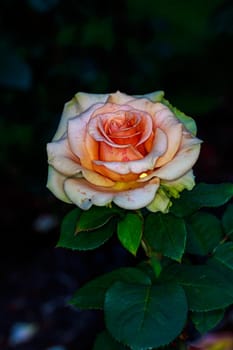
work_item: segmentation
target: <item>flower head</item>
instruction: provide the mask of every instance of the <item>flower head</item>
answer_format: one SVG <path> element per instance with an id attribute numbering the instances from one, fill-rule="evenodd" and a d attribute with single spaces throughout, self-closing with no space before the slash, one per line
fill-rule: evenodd
<path id="1" fill-rule="evenodd" d="M 75 204 L 85 210 L 90 208 L 93 204 L 99 206 L 107 205 L 113 202 L 124 209 L 137 209 L 145 207 L 152 211 L 161 211 L 166 212 L 171 204 L 170 197 L 177 197 L 184 188 L 191 189 L 194 185 L 194 180 L 192 168 L 198 157 L 200 149 L 200 140 L 193 135 L 193 128 L 189 131 L 189 126 L 195 124 L 193 120 L 183 115 L 180 119 L 163 103 L 163 93 L 159 92 L 137 97 L 118 92 L 110 94 L 92 94 L 78 93 L 71 101 L 66 104 L 56 133 L 51 143 L 47 145 L 49 173 L 47 186 L 58 198 L 66 202 Z"/>

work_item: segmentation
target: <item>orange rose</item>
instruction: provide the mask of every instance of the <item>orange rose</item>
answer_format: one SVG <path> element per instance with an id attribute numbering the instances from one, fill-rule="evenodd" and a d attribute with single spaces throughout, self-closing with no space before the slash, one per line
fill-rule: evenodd
<path id="1" fill-rule="evenodd" d="M 136 97 L 118 93 L 100 95 L 79 93 L 69 102 L 65 106 L 58 129 L 51 143 L 47 145 L 49 173 L 47 186 L 58 198 L 66 202 L 75 204 L 85 210 L 90 208 L 93 204 L 99 206 L 107 205 L 113 202 L 122 208 L 131 209 L 138 209 L 146 206 L 149 210 L 154 211 L 160 210 L 166 213 L 170 205 L 170 196 L 178 196 L 180 191 L 185 188 L 190 189 L 194 186 L 194 178 L 191 170 L 198 157 L 200 149 L 200 142 L 187 127 L 193 131 L 195 122 L 190 118 L 180 114 L 180 119 L 164 104 L 157 101 L 163 101 L 163 93 L 159 92 Z"/>

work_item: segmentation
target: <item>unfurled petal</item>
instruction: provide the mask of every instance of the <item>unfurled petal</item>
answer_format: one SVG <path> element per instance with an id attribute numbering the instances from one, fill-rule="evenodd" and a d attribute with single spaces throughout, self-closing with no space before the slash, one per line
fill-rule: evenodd
<path id="1" fill-rule="evenodd" d="M 80 109 L 80 112 L 82 112 L 88 109 L 92 106 L 98 103 L 105 103 L 109 96 L 109 94 L 98 94 L 88 93 L 78 92 L 74 97 L 77 102 Z"/>
<path id="2" fill-rule="evenodd" d="M 89 182 L 94 185 L 104 187 L 110 187 L 114 186 L 115 182 L 104 176 L 93 171 L 87 170 L 88 169 L 83 169 L 82 172 L 84 178 Z"/>
<path id="3" fill-rule="evenodd" d="M 48 162 L 53 167 L 62 174 L 68 176 L 72 176 L 80 172 L 82 169 L 80 165 L 79 159 L 72 153 L 69 147 L 68 141 L 67 139 L 63 139 L 61 140 L 52 142 L 47 144 Z"/>
<path id="4" fill-rule="evenodd" d="M 187 136 L 187 137 L 182 144 L 180 149 L 173 159 L 162 167 L 152 172 L 149 177 L 150 178 L 154 176 L 158 177 L 163 180 L 169 180 L 171 181 L 177 179 L 182 176 L 188 171 L 190 170 L 197 160 L 200 152 L 200 145 L 201 141 L 199 139 Z"/>
<path id="5" fill-rule="evenodd" d="M 49 166 L 48 171 L 47 187 L 56 197 L 64 202 L 68 203 L 72 203 L 68 197 L 66 195 L 63 188 L 64 182 L 66 178 L 66 177 L 62 175 L 53 168 L 54 167 Z"/>
<path id="6" fill-rule="evenodd" d="M 79 107 L 74 98 L 72 100 L 66 103 L 64 107 L 59 125 L 57 130 L 53 138 L 53 141 L 59 140 L 61 138 L 67 133 L 67 128 L 68 120 L 74 117 L 80 113 L 81 111 Z"/>
<path id="7" fill-rule="evenodd" d="M 137 188 L 132 190 L 120 192 L 116 194 L 113 200 L 113 202 L 124 209 L 133 210 L 142 208 L 148 205 L 153 199 L 154 198 L 159 187 L 159 179 L 153 179 L 151 182 L 144 186 L 140 188 Z"/>
<path id="8" fill-rule="evenodd" d="M 127 104 L 128 101 L 132 100 L 132 96 L 128 95 L 124 93 L 119 92 L 121 91 L 116 91 L 118 92 L 112 93 L 110 94 L 107 100 L 108 103 L 121 104 L 119 105 Z"/>
<path id="9" fill-rule="evenodd" d="M 84 179 L 67 179 L 64 183 L 64 190 L 67 196 L 71 201 L 82 209 L 87 210 L 93 205 L 99 206 L 103 206 L 108 204 L 112 202 L 113 197 L 113 193 L 105 191 L 103 187 L 99 187 L 97 191 L 96 187 L 90 184 Z"/>
<path id="10" fill-rule="evenodd" d="M 68 124 L 68 140 L 72 151 L 80 160 L 82 165 L 88 169 L 92 169 L 92 160 L 97 158 L 98 151 L 98 147 L 97 143 L 93 140 L 87 139 L 91 137 L 87 133 L 87 125 L 92 114 L 100 105 L 94 105 L 89 109 L 81 114 L 76 118 L 71 119 Z M 91 146 L 87 147 L 87 143 L 91 143 Z"/>
<path id="11" fill-rule="evenodd" d="M 138 174 L 151 170 L 153 170 L 158 157 L 162 155 L 166 151 L 167 143 L 167 138 L 164 132 L 158 128 L 154 139 L 154 143 L 151 151 L 148 155 L 143 158 L 139 160 L 126 162 L 110 162 L 98 161 L 94 161 L 95 164 L 104 166 L 106 168 L 119 174 L 127 174 L 131 173 Z"/>

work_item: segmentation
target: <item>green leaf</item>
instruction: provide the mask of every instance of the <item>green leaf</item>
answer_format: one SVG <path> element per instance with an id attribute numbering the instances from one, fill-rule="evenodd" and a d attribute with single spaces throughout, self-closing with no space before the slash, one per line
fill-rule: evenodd
<path id="1" fill-rule="evenodd" d="M 188 233 L 187 238 L 187 247 L 186 249 L 188 253 L 200 255 L 206 255 L 212 251 L 219 243 L 223 235 L 221 224 L 219 219 L 213 215 L 208 213 L 202 212 L 197 212 L 187 219 L 187 229 Z"/>
<path id="2" fill-rule="evenodd" d="M 222 244 L 217 247 L 213 256 L 213 258 L 217 260 L 227 267 L 233 270 L 233 244 L 232 242 L 229 242 Z"/>
<path id="3" fill-rule="evenodd" d="M 229 201 L 233 195 L 233 183 L 209 184 L 201 183 L 196 185 L 192 191 L 188 191 L 184 190 L 181 194 L 180 198 L 173 201 L 173 204 L 169 211 L 180 217 L 186 216 L 191 214 L 203 207 L 217 207 L 222 205 Z"/>
<path id="4" fill-rule="evenodd" d="M 182 288 L 175 284 L 169 284 L 149 286 L 124 283 L 122 282 L 116 282 L 110 287 L 106 293 L 104 308 L 106 324 L 109 331 L 115 339 L 127 345 L 136 350 L 142 350 L 165 345 L 169 343 L 179 335 L 185 325 L 187 314 L 187 304 L 185 294 Z"/>
<path id="5" fill-rule="evenodd" d="M 233 204 L 229 204 L 226 209 L 224 213 L 222 218 L 222 222 L 225 234 L 231 236 L 233 235 Z"/>
<path id="6" fill-rule="evenodd" d="M 119 239 L 122 244 L 128 251 L 134 255 L 136 255 L 138 249 L 141 241 L 143 225 L 143 218 L 137 214 L 135 213 L 128 213 L 125 217 L 118 222 L 117 232 L 118 236 Z"/>
<path id="7" fill-rule="evenodd" d="M 145 222 L 144 237 L 149 245 L 154 251 L 159 252 L 175 260 L 180 261 L 184 252 L 186 239 L 186 229 L 185 224 L 183 219 L 174 216 L 170 214 L 155 213 L 150 213 L 146 218 Z"/>
<path id="8" fill-rule="evenodd" d="M 81 209 L 75 209 L 67 215 L 64 219 L 61 228 L 61 233 L 60 238 L 57 244 L 57 247 L 61 247 L 66 248 L 77 250 L 89 250 L 94 249 L 100 246 L 106 242 L 112 235 L 114 231 L 115 225 L 113 221 L 108 222 L 105 226 L 101 227 L 98 229 L 90 231 L 83 231 L 75 234 L 77 223 L 81 214 Z"/>
<path id="9" fill-rule="evenodd" d="M 211 311 L 225 308 L 233 303 L 233 273 L 230 269 L 222 267 L 221 269 L 215 266 L 207 265 L 199 265 L 195 266 L 189 265 L 182 265 L 174 264 L 166 268 L 165 268 L 160 276 L 160 280 L 165 281 L 170 281 L 179 283 L 184 288 L 188 301 L 189 309 L 192 311 L 202 312 L 203 311 Z"/>
<path id="10" fill-rule="evenodd" d="M 61 231 L 59 240 L 56 247 L 60 247 L 73 248 L 72 243 L 74 238 L 77 222 L 82 212 L 82 210 L 78 208 L 75 208 L 67 214 L 65 216 L 62 222 L 61 227 Z"/>
<path id="11" fill-rule="evenodd" d="M 223 319 L 225 310 L 214 310 L 216 311 L 202 312 L 192 312 L 191 314 L 191 318 L 194 324 L 196 329 L 202 334 L 207 332 L 214 328 L 219 322 Z"/>
<path id="12" fill-rule="evenodd" d="M 112 217 L 118 215 L 120 211 L 121 210 L 115 207 L 113 208 L 108 207 L 104 207 L 92 206 L 89 210 L 85 211 L 83 211 L 79 218 L 76 230 L 77 234 L 78 233 L 82 231 L 87 231 L 95 229 L 101 227 L 107 223 Z"/>
<path id="13" fill-rule="evenodd" d="M 98 335 L 95 342 L 93 349 L 94 350 L 125 350 L 129 348 L 127 346 L 127 348 L 123 345 L 118 342 L 114 339 L 112 337 L 107 331 L 104 331 Z"/>
<path id="14" fill-rule="evenodd" d="M 81 309 L 99 309 L 103 308 L 104 300 L 106 291 L 114 282 L 119 281 L 138 284 L 150 285 L 151 281 L 148 275 L 147 275 L 142 271 L 136 268 L 121 268 L 111 272 L 98 277 L 95 279 L 89 282 L 79 289 L 78 289 L 69 303 Z"/>

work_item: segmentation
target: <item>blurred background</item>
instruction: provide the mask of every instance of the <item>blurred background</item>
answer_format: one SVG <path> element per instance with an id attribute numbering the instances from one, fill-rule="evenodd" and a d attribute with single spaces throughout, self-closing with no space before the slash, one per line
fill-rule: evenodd
<path id="1" fill-rule="evenodd" d="M 78 91 L 101 93 L 120 91 L 130 94 L 140 94 L 158 90 L 165 90 L 165 96 L 172 104 L 196 119 L 200 138 L 204 140 L 201 156 L 195 168 L 198 181 L 215 182 L 233 181 L 233 164 L 232 160 L 233 142 L 232 88 L 233 74 L 233 3 L 229 0 L 120 0 L 114 1 L 96 0 L 1 0 L 0 11 L 0 126 L 1 200 L 1 258 L 1 289 L 0 349 L 19 350 L 85 350 L 91 349 L 94 337 L 103 327 L 102 313 L 96 312 L 79 312 L 65 305 L 76 288 L 94 276 L 117 267 L 135 263 L 114 239 L 94 252 L 80 253 L 54 248 L 59 236 L 59 229 L 62 218 L 72 207 L 59 201 L 45 189 L 47 174 L 46 142 L 50 141 L 57 127 L 64 104 Z"/>

